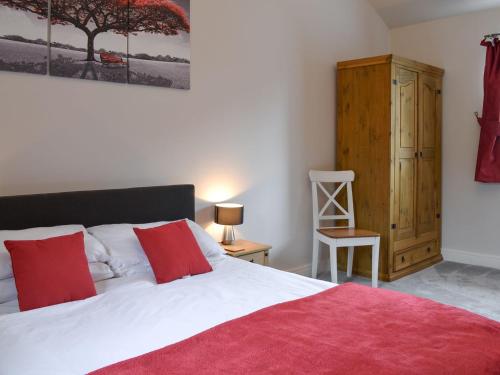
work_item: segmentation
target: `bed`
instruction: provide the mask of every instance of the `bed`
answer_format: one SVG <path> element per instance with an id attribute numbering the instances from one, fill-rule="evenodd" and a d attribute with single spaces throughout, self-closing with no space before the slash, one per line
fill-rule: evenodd
<path id="1" fill-rule="evenodd" d="M 500 324 L 461 310 L 402 294 L 350 285 L 341 286 L 288 273 L 225 256 L 209 258 L 213 271 L 158 286 L 150 271 L 96 282 L 97 297 L 19 313 L 15 302 L 0 304 L 0 374 L 154 374 L 158 373 L 243 374 L 267 373 L 282 374 L 325 373 L 407 373 L 500 374 Z M 38 195 L 0 198 L 0 219 L 0 230 L 79 223 L 87 227 L 115 223 L 145 223 L 166 220 L 195 219 L 194 187 L 189 185 Z"/>

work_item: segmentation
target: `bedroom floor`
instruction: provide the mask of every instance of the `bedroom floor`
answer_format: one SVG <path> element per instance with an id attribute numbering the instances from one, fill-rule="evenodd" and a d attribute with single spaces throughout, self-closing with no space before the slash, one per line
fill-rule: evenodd
<path id="1" fill-rule="evenodd" d="M 434 300 L 446 304 L 462 308 L 500 322 L 500 270 L 449 262 L 442 262 L 434 266 L 391 283 L 385 282 L 380 282 L 380 287 L 387 289 L 399 291 Z M 339 282 L 350 281 L 367 285 L 371 285 L 370 279 L 356 276 L 348 280 L 345 273 L 339 272 Z M 330 272 L 320 274 L 319 278 L 330 281 Z"/>

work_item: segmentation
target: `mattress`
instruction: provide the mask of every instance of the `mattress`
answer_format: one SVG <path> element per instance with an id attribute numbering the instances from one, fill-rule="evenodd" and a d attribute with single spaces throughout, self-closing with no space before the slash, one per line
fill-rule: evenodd
<path id="1" fill-rule="evenodd" d="M 106 280 L 96 284 L 99 295 L 89 299 L 18 313 L 16 303 L 8 303 L 0 306 L 0 374 L 83 374 L 129 358 L 135 357 L 183 340 L 224 322 L 246 315 L 269 306 L 315 294 L 336 286 L 330 283 L 312 279 L 224 256 L 212 262 L 213 272 L 183 279 L 157 286 L 152 273 L 142 273 L 124 278 Z"/>

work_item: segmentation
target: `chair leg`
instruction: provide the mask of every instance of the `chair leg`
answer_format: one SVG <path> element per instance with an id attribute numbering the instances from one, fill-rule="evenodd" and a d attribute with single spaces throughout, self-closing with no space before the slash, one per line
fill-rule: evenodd
<path id="1" fill-rule="evenodd" d="M 330 257 L 331 275 L 331 279 L 333 283 L 338 283 L 337 259 L 337 248 L 334 244 L 330 244 Z"/>
<path id="2" fill-rule="evenodd" d="M 319 258 L 318 260 L 319 254 L 319 246 L 320 242 L 317 238 L 313 238 L 313 247 L 312 266 L 312 278 L 316 279 L 317 277 L 318 272 L 318 268 Z"/>
<path id="3" fill-rule="evenodd" d="M 353 264 L 354 248 L 352 246 L 348 248 L 348 252 L 347 267 L 347 277 L 352 277 Z"/>
<path id="4" fill-rule="evenodd" d="M 372 285 L 373 289 L 378 287 L 378 280 L 379 258 L 379 247 L 380 239 L 378 236 L 375 241 L 375 243 L 372 247 Z"/>

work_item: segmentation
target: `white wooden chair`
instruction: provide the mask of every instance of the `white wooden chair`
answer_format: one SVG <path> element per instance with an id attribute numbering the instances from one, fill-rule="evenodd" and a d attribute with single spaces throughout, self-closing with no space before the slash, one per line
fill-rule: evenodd
<path id="1" fill-rule="evenodd" d="M 316 171 L 312 170 L 309 174 L 312 185 L 313 209 L 313 229 L 314 233 L 313 244 L 312 277 L 317 279 L 319 248 L 320 242 L 327 244 L 330 249 L 331 282 L 338 283 L 337 268 L 337 248 L 348 247 L 347 276 L 352 277 L 354 247 L 361 246 L 372 246 L 372 287 L 378 287 L 379 249 L 380 235 L 375 232 L 355 228 L 354 207 L 353 201 L 352 186 L 355 176 L 353 171 Z M 345 186 L 347 190 L 347 210 L 335 199 Z M 318 189 L 326 195 L 327 201 L 319 211 L 319 200 Z M 331 194 L 325 186 L 325 183 L 340 184 Z M 334 222 L 332 227 L 322 227 L 320 223 L 324 221 Z M 339 220 L 347 221 L 347 226 L 341 227 L 334 225 Z M 334 214 L 326 215 L 328 209 L 333 203 Z"/>

